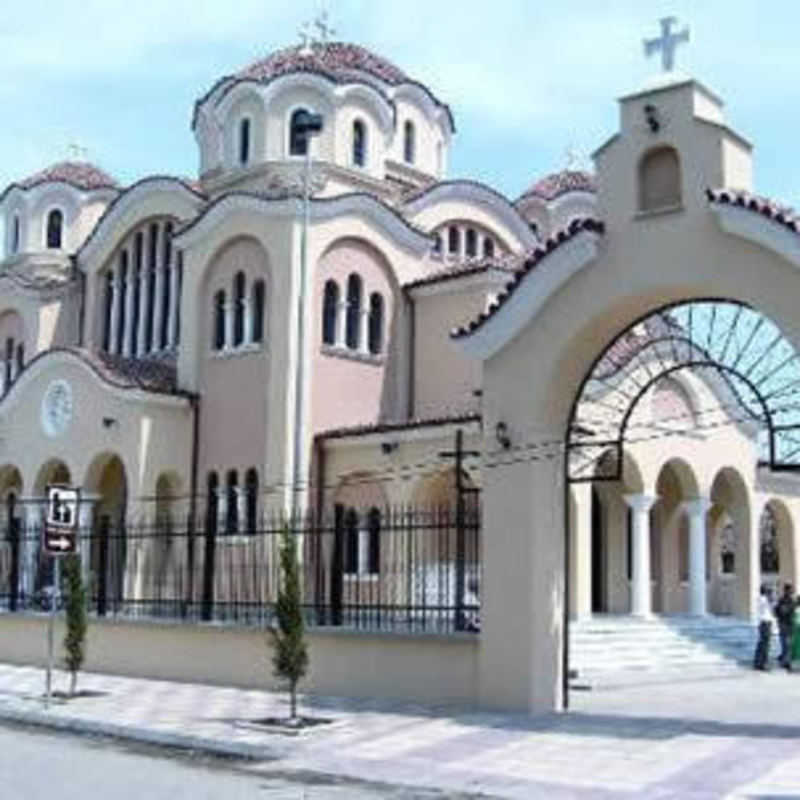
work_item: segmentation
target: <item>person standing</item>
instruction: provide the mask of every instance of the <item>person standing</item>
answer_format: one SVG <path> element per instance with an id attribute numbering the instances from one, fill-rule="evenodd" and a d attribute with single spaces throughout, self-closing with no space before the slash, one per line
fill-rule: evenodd
<path id="1" fill-rule="evenodd" d="M 795 605 L 793 619 L 791 654 L 790 660 L 792 664 L 800 667 L 800 594 L 795 601 Z"/>
<path id="2" fill-rule="evenodd" d="M 792 632 L 795 604 L 792 584 L 785 584 L 782 595 L 775 607 L 775 616 L 777 620 L 781 651 L 779 657 L 779 664 L 791 672 L 791 654 Z"/>
<path id="3" fill-rule="evenodd" d="M 769 648 L 774 618 L 771 606 L 768 587 L 762 586 L 760 590 L 760 594 L 758 604 L 759 635 L 754 657 L 754 668 L 758 670 L 766 671 L 768 667 Z"/>

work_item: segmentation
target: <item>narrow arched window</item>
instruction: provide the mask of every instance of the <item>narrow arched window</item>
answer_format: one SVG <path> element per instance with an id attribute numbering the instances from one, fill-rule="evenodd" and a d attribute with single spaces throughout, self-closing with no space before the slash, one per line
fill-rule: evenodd
<path id="1" fill-rule="evenodd" d="M 368 573 L 373 575 L 380 573 L 380 544 L 381 522 L 381 513 L 378 508 L 374 507 L 368 512 L 367 519 L 367 534 L 368 538 L 367 569 Z"/>
<path id="2" fill-rule="evenodd" d="M 442 238 L 441 233 L 434 233 L 433 255 L 440 256 L 442 252 Z"/>
<path id="3" fill-rule="evenodd" d="M 21 373 L 24 367 L 25 362 L 24 355 L 24 343 L 21 342 L 17 344 L 16 351 L 16 362 L 17 374 Z"/>
<path id="4" fill-rule="evenodd" d="M 216 472 L 211 471 L 208 476 L 207 481 L 206 527 L 207 534 L 213 536 L 217 534 L 218 520 L 218 499 L 219 480 Z"/>
<path id="5" fill-rule="evenodd" d="M 123 340 L 126 324 L 127 295 L 130 290 L 130 280 L 129 259 L 127 250 L 123 250 L 120 255 L 120 270 L 118 290 L 120 294 L 118 305 L 119 313 L 118 313 L 116 337 L 116 351 L 118 355 L 123 352 Z"/>
<path id="6" fill-rule="evenodd" d="M 347 288 L 346 336 L 346 343 L 348 348 L 353 349 L 358 349 L 360 341 L 360 325 L 362 298 L 362 283 L 361 279 L 357 274 L 353 273 L 348 277 Z"/>
<path id="7" fill-rule="evenodd" d="M 12 382 L 13 370 L 14 338 L 6 338 L 5 361 L 5 385 L 6 391 Z"/>
<path id="8" fill-rule="evenodd" d="M 350 574 L 357 574 L 359 562 L 359 523 L 358 514 L 354 508 L 350 508 L 345 512 L 344 519 L 344 572 Z"/>
<path id="9" fill-rule="evenodd" d="M 369 328 L 368 326 L 369 337 L 368 344 L 370 353 L 375 354 L 379 354 L 383 348 L 384 306 L 382 294 L 376 292 L 371 294 L 370 298 L 369 319 Z"/>
<path id="10" fill-rule="evenodd" d="M 140 231 L 135 234 L 134 241 L 134 262 L 131 274 L 131 289 L 133 293 L 133 314 L 130 327 L 131 332 L 130 345 L 130 353 L 135 357 L 138 353 L 139 325 L 140 317 L 140 305 L 144 302 L 142 290 L 144 247 L 144 234 Z"/>
<path id="11" fill-rule="evenodd" d="M 254 344 L 263 342 L 264 338 L 265 304 L 265 284 L 263 280 L 258 280 L 253 284 L 252 291 L 252 323 L 251 340 Z"/>
<path id="12" fill-rule="evenodd" d="M 20 219 L 18 215 L 15 215 L 13 219 L 11 245 L 11 253 L 14 254 L 18 252 L 20 247 Z"/>
<path id="13" fill-rule="evenodd" d="M 475 230 L 469 227 L 466 232 L 465 241 L 465 249 L 467 257 L 475 257 L 477 254 L 477 235 Z"/>
<path id="14" fill-rule="evenodd" d="M 336 333 L 339 299 L 339 287 L 335 280 L 329 279 L 325 284 L 324 289 L 323 308 L 322 331 L 322 340 L 324 344 L 332 345 L 336 343 Z"/>
<path id="15" fill-rule="evenodd" d="M 113 294 L 114 276 L 112 271 L 107 271 L 104 292 L 104 307 L 103 330 L 103 350 L 110 353 L 112 332 L 111 329 L 112 316 Z"/>
<path id="16" fill-rule="evenodd" d="M 224 290 L 220 290 L 215 294 L 214 307 L 214 325 L 213 346 L 215 350 L 219 351 L 223 349 L 225 345 L 225 318 L 226 294 Z"/>
<path id="17" fill-rule="evenodd" d="M 460 230 L 455 226 L 450 226 L 448 233 L 448 252 L 451 254 L 457 254 L 460 250 Z"/>
<path id="18" fill-rule="evenodd" d="M 245 291 L 245 285 L 246 281 L 244 273 L 240 271 L 235 275 L 234 280 L 233 303 L 234 301 L 234 321 L 233 342 L 234 348 L 242 345 L 244 341 Z"/>
<path id="19" fill-rule="evenodd" d="M 295 156 L 305 156 L 307 151 L 308 139 L 306 134 L 300 130 L 298 125 L 300 116 L 309 113 L 304 109 L 297 109 L 292 114 L 290 119 L 289 150 L 290 155 Z"/>
<path id="20" fill-rule="evenodd" d="M 416 143 L 415 138 L 415 127 L 413 121 L 407 120 L 404 125 L 404 159 L 406 163 L 413 164 L 415 160 Z"/>
<path id="21" fill-rule="evenodd" d="M 147 287 L 145 312 L 145 352 L 151 352 L 154 348 L 156 333 L 154 329 L 156 296 L 155 298 L 156 278 L 159 246 L 159 226 L 156 222 L 149 226 L 148 242 Z"/>
<path id="22" fill-rule="evenodd" d="M 245 530 L 247 534 L 253 535 L 257 532 L 258 524 L 258 498 L 259 486 L 258 473 L 255 468 L 251 468 L 246 472 L 245 483 L 245 505 L 246 519 Z"/>
<path id="23" fill-rule="evenodd" d="M 226 501 L 225 532 L 230 535 L 238 533 L 239 520 L 238 495 L 238 475 L 236 470 L 230 470 L 227 475 L 226 488 Z"/>
<path id="24" fill-rule="evenodd" d="M 239 148 L 239 163 L 242 167 L 248 164 L 250 155 L 250 118 L 243 118 L 239 124 L 239 140 L 238 144 Z"/>
<path id="25" fill-rule="evenodd" d="M 681 203 L 681 177 L 679 157 L 677 151 L 671 147 L 661 147 L 650 151 L 643 156 L 639 165 L 639 210 L 648 211 L 678 207 Z"/>
<path id="26" fill-rule="evenodd" d="M 180 343 L 181 333 L 181 305 L 180 300 L 182 295 L 183 273 L 183 250 L 178 250 L 176 254 L 177 280 L 177 292 L 174 301 L 175 316 L 176 320 L 175 327 L 175 341 L 176 345 Z"/>
<path id="27" fill-rule="evenodd" d="M 172 261 L 172 244 L 173 226 L 171 222 L 166 222 L 164 229 L 164 234 L 162 244 L 163 274 L 161 304 L 160 330 L 158 334 L 158 342 L 160 349 L 165 349 L 169 343 L 169 312 L 172 300 L 172 272 L 173 268 Z"/>
<path id="28" fill-rule="evenodd" d="M 489 258 L 493 258 L 495 250 L 494 246 L 494 242 L 490 237 L 485 237 L 483 245 L 483 253 L 484 257 Z"/>
<path id="29" fill-rule="evenodd" d="M 364 167 L 366 162 L 366 128 L 364 124 L 361 120 L 357 120 L 353 123 L 352 160 L 354 165 L 360 167 Z"/>
<path id="30" fill-rule="evenodd" d="M 63 213 L 58 209 L 54 209 L 49 212 L 47 219 L 47 228 L 46 237 L 48 249 L 59 249 L 62 247 L 63 219 Z"/>

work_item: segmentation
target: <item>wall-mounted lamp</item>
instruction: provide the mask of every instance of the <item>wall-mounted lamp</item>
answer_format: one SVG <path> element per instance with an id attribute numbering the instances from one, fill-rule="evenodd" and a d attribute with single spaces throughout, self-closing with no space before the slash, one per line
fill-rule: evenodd
<path id="1" fill-rule="evenodd" d="M 103 427 L 107 429 L 112 427 L 117 424 L 117 419 L 112 417 L 106 416 L 102 418 L 102 423 Z"/>
<path id="2" fill-rule="evenodd" d="M 511 440 L 510 438 L 507 424 L 502 421 L 498 421 L 495 427 L 495 435 L 498 442 L 503 449 L 508 450 L 511 446 Z"/>
<path id="3" fill-rule="evenodd" d="M 398 448 L 399 444 L 397 441 L 391 442 L 386 441 L 381 443 L 381 450 L 384 455 L 388 455 L 392 452 Z"/>
<path id="4" fill-rule="evenodd" d="M 658 114 L 658 110 L 653 104 L 646 104 L 644 107 L 645 120 L 652 133 L 658 132 L 661 126 Z"/>

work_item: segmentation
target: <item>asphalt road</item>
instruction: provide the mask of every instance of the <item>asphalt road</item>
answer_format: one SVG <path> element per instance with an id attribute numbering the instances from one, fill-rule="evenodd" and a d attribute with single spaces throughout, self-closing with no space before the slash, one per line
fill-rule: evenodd
<path id="1" fill-rule="evenodd" d="M 18 726 L 0 726 L 0 798 L 18 800 L 214 800 L 401 800 L 455 797 L 444 793 L 408 790 L 396 787 L 366 785 L 335 779 L 306 775 L 285 777 L 266 774 L 270 765 L 225 760 L 173 751 L 127 744 L 113 740 L 83 737 Z"/>

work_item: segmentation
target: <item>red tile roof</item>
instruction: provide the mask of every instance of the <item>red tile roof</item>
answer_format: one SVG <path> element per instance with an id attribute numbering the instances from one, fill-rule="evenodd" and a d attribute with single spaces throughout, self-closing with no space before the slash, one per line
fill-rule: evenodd
<path id="1" fill-rule="evenodd" d="M 438 283 L 485 272 L 491 269 L 513 272 L 515 268 L 507 263 L 508 255 L 497 258 L 475 258 L 440 269 L 412 281 L 403 284 L 403 288 L 408 290 L 427 285 Z"/>
<path id="2" fill-rule="evenodd" d="M 311 71 L 320 72 L 339 78 L 351 76 L 355 72 L 366 72 L 389 84 L 396 85 L 410 80 L 404 72 L 387 60 L 358 45 L 341 42 L 314 44 L 308 52 L 304 52 L 301 46 L 297 46 L 281 49 L 251 64 L 238 72 L 236 77 L 264 81 L 281 75 L 299 71 Z"/>
<path id="3" fill-rule="evenodd" d="M 591 218 L 574 219 L 567 228 L 560 230 L 547 240 L 543 247 L 537 247 L 525 260 L 523 265 L 515 274 L 512 280 L 507 283 L 504 290 L 488 308 L 465 326 L 458 328 L 451 332 L 451 337 L 455 339 L 464 337 L 472 334 L 498 312 L 519 286 L 525 277 L 546 257 L 564 243 L 568 241 L 581 232 L 588 231 L 603 234 L 606 227 L 602 221 Z"/>
<path id="4" fill-rule="evenodd" d="M 22 180 L 15 183 L 22 188 L 29 189 L 46 182 L 63 182 L 83 190 L 92 190 L 106 188 L 119 188 L 117 181 L 97 166 L 84 162 L 76 162 L 64 161 L 53 165 Z"/>
<path id="5" fill-rule="evenodd" d="M 755 212 L 780 224 L 796 233 L 800 233 L 800 217 L 792 208 L 780 204 L 773 200 L 742 191 L 726 189 L 707 189 L 706 193 L 709 202 L 717 204 L 737 206 Z"/>
<path id="6" fill-rule="evenodd" d="M 517 201 L 517 203 L 529 197 L 537 197 L 549 202 L 566 193 L 572 191 L 596 192 L 596 183 L 593 175 L 583 171 L 565 170 L 545 176 L 536 182 L 525 191 Z"/>

